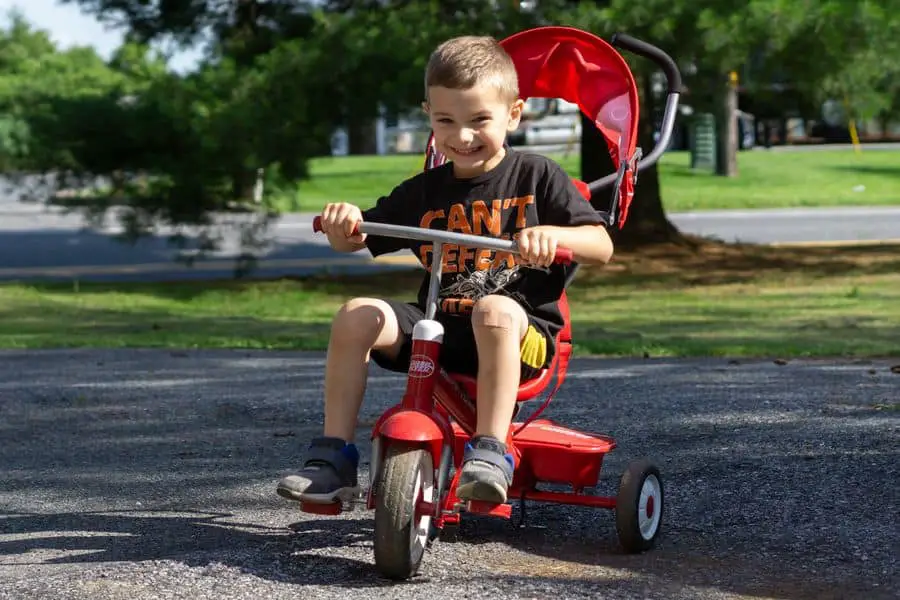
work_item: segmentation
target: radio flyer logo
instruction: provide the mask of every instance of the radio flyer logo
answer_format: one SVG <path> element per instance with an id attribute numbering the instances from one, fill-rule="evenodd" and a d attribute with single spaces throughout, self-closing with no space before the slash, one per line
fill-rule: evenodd
<path id="1" fill-rule="evenodd" d="M 412 355 L 410 362 L 409 371 L 408 373 L 410 377 L 419 378 L 427 378 L 434 372 L 435 368 L 434 362 L 430 357 L 423 355 Z"/>

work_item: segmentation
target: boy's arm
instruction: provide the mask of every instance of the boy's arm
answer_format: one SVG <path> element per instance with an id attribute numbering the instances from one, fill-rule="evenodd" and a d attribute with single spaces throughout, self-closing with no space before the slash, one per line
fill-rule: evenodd
<path id="1" fill-rule="evenodd" d="M 575 262 L 587 264 L 605 264 L 611 259 L 614 249 L 612 240 L 607 230 L 608 218 L 606 214 L 598 211 L 583 197 L 567 174 L 557 163 L 549 161 L 548 168 L 542 187 L 542 198 L 538 208 L 540 225 L 533 228 L 537 232 L 544 232 L 554 238 L 559 246 L 572 250 Z"/>
<path id="2" fill-rule="evenodd" d="M 570 249 L 573 253 L 575 262 L 586 264 L 607 264 L 613 255 L 613 243 L 604 224 L 589 225 L 563 226 L 544 225 L 536 227 L 550 233 L 557 241 L 558 246 Z"/>
<path id="3" fill-rule="evenodd" d="M 330 239 L 329 241 L 332 248 L 337 252 L 352 253 L 367 248 L 367 244 L 364 242 L 354 242 L 342 237 L 341 239 Z"/>
<path id="4" fill-rule="evenodd" d="M 374 207 L 361 211 L 355 206 L 346 204 L 348 213 L 347 228 L 351 221 L 354 226 L 360 222 L 399 224 L 404 224 L 404 209 L 408 207 L 406 200 L 408 196 L 405 183 L 394 188 L 390 195 L 379 198 Z M 348 231 L 341 232 L 329 236 L 329 243 L 335 251 L 351 253 L 368 248 L 373 257 L 403 249 L 408 248 L 408 241 L 404 239 L 364 234 L 352 237 L 347 235 Z"/>

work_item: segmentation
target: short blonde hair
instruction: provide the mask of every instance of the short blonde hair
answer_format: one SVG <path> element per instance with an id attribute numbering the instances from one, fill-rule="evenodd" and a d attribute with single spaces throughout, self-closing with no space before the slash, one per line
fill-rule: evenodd
<path id="1" fill-rule="evenodd" d="M 518 99 L 519 93 L 517 72 L 512 59 L 498 42 L 490 36 L 463 36 L 450 39 L 442 43 L 433 51 L 426 66 L 425 83 L 425 97 L 428 98 L 429 88 L 435 86 L 464 90 L 469 89 L 480 83 L 486 83 L 494 87 L 505 101 L 512 102 Z"/>

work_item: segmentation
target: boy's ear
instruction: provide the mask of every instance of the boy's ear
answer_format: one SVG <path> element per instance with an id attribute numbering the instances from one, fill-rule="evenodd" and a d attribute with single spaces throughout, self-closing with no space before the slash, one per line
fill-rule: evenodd
<path id="1" fill-rule="evenodd" d="M 508 130 L 511 131 L 515 130 L 518 126 L 521 119 L 524 108 L 524 101 L 521 99 L 517 99 L 510 108 L 510 120 Z"/>
<path id="2" fill-rule="evenodd" d="M 423 111 L 426 115 L 430 113 L 430 107 L 427 101 L 423 101 L 421 105 Z"/>

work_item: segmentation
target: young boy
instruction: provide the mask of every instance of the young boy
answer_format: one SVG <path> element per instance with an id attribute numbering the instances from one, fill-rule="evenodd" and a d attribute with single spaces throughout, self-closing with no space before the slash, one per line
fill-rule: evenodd
<path id="1" fill-rule="evenodd" d="M 493 38 L 468 36 L 448 40 L 434 51 L 426 68 L 424 109 L 429 116 L 437 148 L 449 162 L 411 177 L 366 212 L 347 202 L 327 205 L 321 215 L 322 228 L 334 250 L 352 252 L 367 248 L 373 256 L 408 248 L 430 267 L 431 243 L 351 233 L 363 221 L 424 227 L 518 240 L 519 258 L 507 253 L 445 245 L 438 319 L 445 328 L 441 364 L 447 371 L 477 376 L 477 427 L 464 457 L 458 491 L 460 499 L 505 503 L 515 464 L 504 444 L 513 415 L 518 386 L 552 362 L 555 336 L 564 323 L 557 305 L 571 267 L 552 264 L 557 246 L 572 249 L 576 262 L 606 263 L 614 251 L 603 217 L 592 209 L 560 167 L 544 157 L 516 152 L 505 144 L 506 135 L 517 127 L 523 110 L 514 63 Z M 279 481 L 277 492 L 287 499 L 326 503 L 358 493 L 358 453 L 354 443 L 357 417 L 365 391 L 369 357 L 385 369 L 406 372 L 409 363 L 413 325 L 423 317 L 428 278 L 426 274 L 416 304 L 369 298 L 354 298 L 342 307 L 333 321 L 325 371 L 325 415 L 323 436 L 312 441 L 302 470 Z"/>

